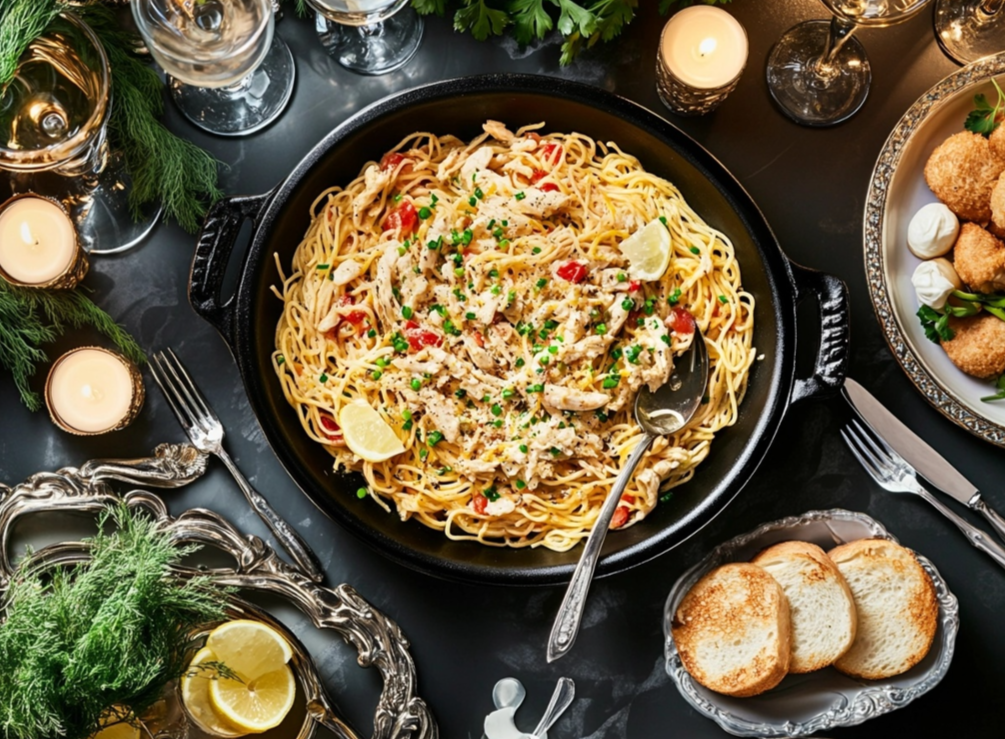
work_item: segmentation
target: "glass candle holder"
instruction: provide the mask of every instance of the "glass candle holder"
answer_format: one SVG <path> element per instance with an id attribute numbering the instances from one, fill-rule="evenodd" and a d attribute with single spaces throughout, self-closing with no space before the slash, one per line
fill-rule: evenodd
<path id="1" fill-rule="evenodd" d="M 29 194 L 21 194 L 13 197 L 0 206 L 0 277 L 12 284 L 24 287 L 59 289 L 69 289 L 75 287 L 88 271 L 88 262 L 69 214 L 58 201 Z"/>
<path id="2" fill-rule="evenodd" d="M 419 47 L 423 33 L 422 19 L 406 0 L 306 0 L 316 12 L 316 31 L 324 49 L 345 68 L 360 74 L 380 75 L 399 69 L 413 57 Z"/>
<path id="3" fill-rule="evenodd" d="M 97 36 L 86 24 L 70 12 L 58 16 L 40 37 L 33 41 L 18 60 L 16 76 L 0 93 L 0 169 L 9 171 L 13 192 L 43 194 L 63 202 L 76 226 L 81 246 L 90 253 L 112 253 L 128 249 L 141 241 L 156 223 L 160 208 L 148 208 L 140 222 L 134 219 L 128 203 L 129 179 L 120 158 L 108 148 L 106 137 L 111 95 L 109 61 Z"/>
<path id="4" fill-rule="evenodd" d="M 745 31 L 738 21 L 722 9 L 698 4 L 679 11 L 669 20 L 662 31 L 657 59 L 657 91 L 663 103 L 673 112 L 687 116 L 703 115 L 717 108 L 736 87 L 745 67 L 748 55 L 748 39 Z"/>
<path id="5" fill-rule="evenodd" d="M 64 431 L 78 436 L 91 436 L 119 430 L 126 427 L 136 418 L 144 402 L 145 390 L 139 370 L 132 362 L 115 352 L 99 347 L 82 347 L 66 353 L 53 364 L 46 381 L 45 398 L 53 422 Z"/>

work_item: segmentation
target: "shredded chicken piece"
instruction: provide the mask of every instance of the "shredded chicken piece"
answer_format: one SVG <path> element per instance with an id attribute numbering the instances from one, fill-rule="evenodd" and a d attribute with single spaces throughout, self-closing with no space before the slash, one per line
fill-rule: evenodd
<path id="1" fill-rule="evenodd" d="M 330 281 L 336 286 L 342 286 L 347 284 L 358 277 L 362 271 L 362 266 L 356 260 L 350 259 L 342 262 L 331 274 Z"/>
<path id="2" fill-rule="evenodd" d="M 552 413 L 559 412 L 565 410 L 577 412 L 595 410 L 604 406 L 609 400 L 609 395 L 600 392 L 582 391 L 559 385 L 547 384 L 544 389 L 543 400 L 545 407 Z"/>

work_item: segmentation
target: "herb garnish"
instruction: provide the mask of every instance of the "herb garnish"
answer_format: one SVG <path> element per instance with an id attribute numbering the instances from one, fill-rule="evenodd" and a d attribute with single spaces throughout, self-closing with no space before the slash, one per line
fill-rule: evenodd
<path id="1" fill-rule="evenodd" d="M 975 108 L 968 115 L 963 127 L 970 131 L 987 137 L 999 126 L 998 115 L 1005 111 L 1005 93 L 993 78 L 992 83 L 998 94 L 998 99 L 995 105 L 991 106 L 984 94 L 979 94 L 974 97 Z"/>

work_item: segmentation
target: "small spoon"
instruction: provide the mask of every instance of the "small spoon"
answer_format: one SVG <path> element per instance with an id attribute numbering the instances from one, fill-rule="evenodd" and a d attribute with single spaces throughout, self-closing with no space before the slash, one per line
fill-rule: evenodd
<path id="1" fill-rule="evenodd" d="M 575 696 L 575 683 L 570 678 L 562 677 L 558 682 L 546 710 L 539 723 L 528 739 L 546 739 L 548 730 L 560 717 L 573 701 Z"/>
<path id="2" fill-rule="evenodd" d="M 702 334 L 696 325 L 691 347 L 680 356 L 669 379 L 653 393 L 644 386 L 637 395 L 634 410 L 636 420 L 644 432 L 643 437 L 627 460 L 599 514 L 572 577 L 552 628 L 547 647 L 547 662 L 552 662 L 566 654 L 571 648 L 577 636 L 592 579 L 613 515 L 622 495 L 636 468 L 656 438 L 674 433 L 687 425 L 700 406 L 707 385 L 708 373 L 707 349 Z"/>

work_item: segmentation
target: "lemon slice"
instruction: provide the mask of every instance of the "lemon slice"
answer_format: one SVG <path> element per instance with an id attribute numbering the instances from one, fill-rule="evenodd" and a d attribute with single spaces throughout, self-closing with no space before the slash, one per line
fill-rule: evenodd
<path id="1" fill-rule="evenodd" d="M 121 721 L 116 723 L 109 725 L 92 735 L 91 739 L 140 739 L 140 733 L 139 728 L 128 722 Z"/>
<path id="2" fill-rule="evenodd" d="M 249 733 L 260 733 L 280 725 L 292 707 L 297 692 L 292 670 L 284 664 L 280 669 L 266 673 L 251 681 L 243 683 L 227 678 L 222 678 L 211 681 L 209 693 L 214 707 L 226 721 Z"/>
<path id="3" fill-rule="evenodd" d="M 196 667 L 202 663 L 220 661 L 216 654 L 209 648 L 204 648 L 195 655 L 190 664 L 188 672 L 181 680 L 181 697 L 188 715 L 201 730 L 212 736 L 232 738 L 241 736 L 245 733 L 224 720 L 214 708 L 209 693 L 210 684 L 216 681 L 217 673 L 210 668 L 201 670 Z M 99 739 L 126 739 L 126 737 L 106 737 L 102 732 Z M 138 739 L 138 735 L 132 739 Z"/>
<path id="4" fill-rule="evenodd" d="M 293 653 L 291 647 L 282 634 L 262 622 L 250 620 L 235 620 L 224 623 L 212 631 L 207 638 L 206 647 L 212 651 L 220 662 L 246 682 L 252 681 L 267 673 L 280 669 L 291 659 Z"/>
<path id="5" fill-rule="evenodd" d="M 631 278 L 643 281 L 654 281 L 661 278 L 669 265 L 671 257 L 671 243 L 669 229 L 657 218 L 619 244 L 620 250 L 629 261 L 628 273 Z"/>
<path id="6" fill-rule="evenodd" d="M 392 429 L 368 403 L 358 401 L 345 405 L 340 412 L 339 421 L 346 443 L 355 454 L 369 462 L 381 462 L 405 451 L 404 446 Z"/>

